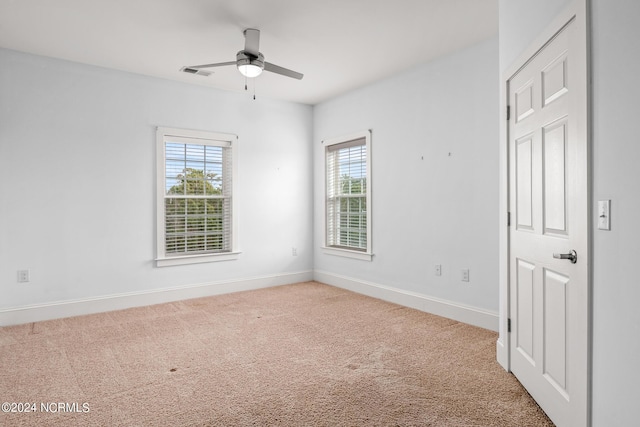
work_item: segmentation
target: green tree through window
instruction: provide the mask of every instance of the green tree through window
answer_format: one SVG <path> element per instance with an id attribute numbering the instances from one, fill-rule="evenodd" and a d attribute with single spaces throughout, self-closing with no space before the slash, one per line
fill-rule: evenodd
<path id="1" fill-rule="evenodd" d="M 339 219 L 338 224 L 338 230 L 339 238 L 335 245 L 362 249 L 366 249 L 367 241 L 366 212 L 366 177 L 354 178 L 348 175 L 342 175 L 340 179 L 341 192 L 337 197 L 339 201 L 339 208 L 338 213 Z"/>
<path id="2" fill-rule="evenodd" d="M 228 235 L 230 202 L 229 197 L 225 197 L 224 163 L 225 151 L 223 147 L 166 142 L 166 171 L 165 222 L 165 253 L 170 254 L 190 253 L 192 254 L 229 251 Z"/>

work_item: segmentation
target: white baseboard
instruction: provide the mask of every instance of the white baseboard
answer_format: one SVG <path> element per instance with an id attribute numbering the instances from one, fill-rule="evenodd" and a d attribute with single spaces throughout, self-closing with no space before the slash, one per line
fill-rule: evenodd
<path id="1" fill-rule="evenodd" d="M 108 295 L 91 298 L 71 300 L 0 309 L 0 326 L 6 326 L 109 311 L 176 301 L 270 287 L 308 281 L 313 280 L 313 271 L 303 271 L 302 272 L 288 273 L 257 277 L 180 286 L 147 291 Z"/>
<path id="2" fill-rule="evenodd" d="M 316 270 L 240 279 L 180 286 L 146 291 L 107 295 L 92 298 L 69 300 L 0 309 L 0 326 L 13 325 L 109 311 L 176 301 L 270 287 L 314 280 L 362 294 L 434 314 L 494 331 L 498 331 L 498 313 L 395 288 Z M 505 352 L 498 351 L 498 357 Z"/>
<path id="3" fill-rule="evenodd" d="M 313 276 L 316 281 L 401 305 L 469 324 L 498 332 L 499 317 L 497 312 L 486 310 L 413 292 L 360 280 L 322 271 L 315 270 Z"/>

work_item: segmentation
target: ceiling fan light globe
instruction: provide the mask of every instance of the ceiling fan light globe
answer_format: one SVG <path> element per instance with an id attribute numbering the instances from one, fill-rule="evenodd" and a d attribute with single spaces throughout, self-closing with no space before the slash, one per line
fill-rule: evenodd
<path id="1" fill-rule="evenodd" d="M 238 69 L 242 75 L 249 78 L 253 78 L 259 76 L 262 72 L 263 69 L 259 66 L 254 64 L 249 63 L 247 64 L 238 65 Z"/>

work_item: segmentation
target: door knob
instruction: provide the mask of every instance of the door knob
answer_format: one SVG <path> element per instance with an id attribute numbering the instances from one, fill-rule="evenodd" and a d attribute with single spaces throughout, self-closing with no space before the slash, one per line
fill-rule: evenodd
<path id="1" fill-rule="evenodd" d="M 571 261 L 574 265 L 577 261 L 577 253 L 575 250 L 571 250 L 568 254 L 563 254 L 555 253 L 554 252 L 553 257 L 557 259 L 567 259 Z"/>

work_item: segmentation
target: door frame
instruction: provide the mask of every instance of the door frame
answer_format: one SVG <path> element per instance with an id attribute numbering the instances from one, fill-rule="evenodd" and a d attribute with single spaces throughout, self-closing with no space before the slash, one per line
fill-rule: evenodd
<path id="1" fill-rule="evenodd" d="M 590 71 L 590 35 L 588 0 L 573 0 L 551 23 L 521 54 L 515 62 L 501 75 L 500 86 L 500 154 L 499 240 L 499 337 L 496 344 L 497 361 L 505 370 L 510 371 L 511 364 L 509 322 L 511 315 L 510 305 L 509 240 L 508 212 L 509 208 L 509 123 L 507 119 L 507 108 L 509 101 L 509 81 L 522 68 L 561 30 L 571 21 L 576 25 L 575 31 L 580 35 L 580 44 L 577 51 L 571 54 L 576 56 L 572 63 L 582 64 L 579 84 L 585 88 L 576 95 L 584 98 L 583 107 L 576 118 L 578 122 L 579 137 L 585 139 L 587 144 L 587 224 L 588 253 L 581 259 L 587 261 L 587 300 L 588 322 L 586 326 L 588 331 L 587 406 L 587 425 L 591 425 L 592 407 L 591 403 L 592 393 L 592 294 L 592 253 L 593 217 L 592 184 L 591 102 Z"/>

